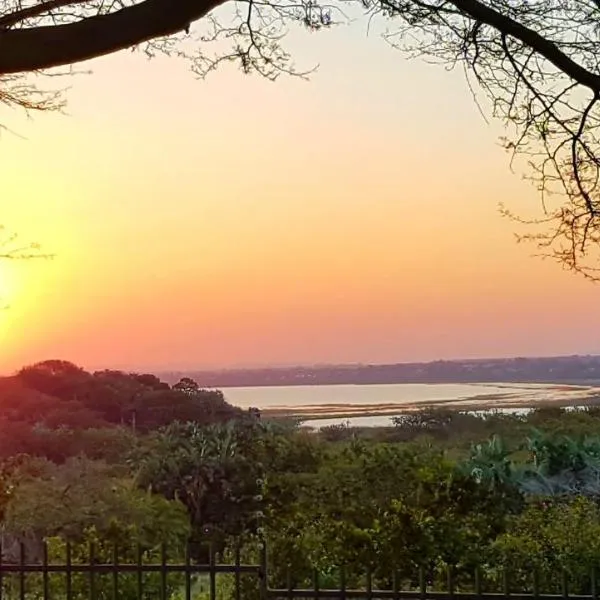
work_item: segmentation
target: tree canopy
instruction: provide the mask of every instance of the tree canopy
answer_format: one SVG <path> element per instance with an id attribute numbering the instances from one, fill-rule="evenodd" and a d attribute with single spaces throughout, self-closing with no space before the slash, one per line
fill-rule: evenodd
<path id="1" fill-rule="evenodd" d="M 536 222 L 542 228 L 530 230 L 525 236 L 562 263 L 595 279 L 599 273 L 594 254 L 600 240 L 598 223 L 600 166 L 598 133 L 600 85 L 599 50 L 600 4 L 595 0 L 361 0 L 355 3 L 367 19 L 385 22 L 388 42 L 405 53 L 422 56 L 451 66 L 462 65 L 473 88 L 487 95 L 490 112 L 507 124 L 506 149 L 527 161 L 528 174 L 536 183 L 544 200 L 544 216 Z M 0 92 L 3 101 L 31 108 L 48 108 L 57 98 L 36 94 L 22 82 L 24 74 L 70 65 L 127 48 L 140 47 L 150 54 L 161 52 L 189 58 L 195 72 L 204 75 L 224 61 L 238 61 L 245 72 L 257 72 L 270 79 L 293 71 L 291 57 L 282 44 L 286 31 L 294 24 L 318 31 L 345 20 L 344 9 L 354 4 L 347 0 L 324 4 L 318 0 L 241 0 L 231 4 L 222 0 L 119 0 L 109 3 L 93 0 L 0 0 L 0 75 L 5 83 Z M 215 41 L 217 53 L 212 55 L 206 46 Z M 549 197 L 559 194 L 553 205 Z"/>

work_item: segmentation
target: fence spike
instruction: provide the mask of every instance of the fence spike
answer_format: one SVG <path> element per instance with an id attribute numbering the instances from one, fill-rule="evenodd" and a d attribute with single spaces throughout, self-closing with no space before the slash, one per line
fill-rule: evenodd
<path id="1" fill-rule="evenodd" d="M 96 596 L 95 579 L 95 571 L 94 569 L 96 560 L 95 559 L 95 546 L 92 541 L 89 545 L 89 552 L 88 554 L 90 571 L 89 569 L 89 588 L 90 600 L 95 600 Z"/>
<path id="2" fill-rule="evenodd" d="M 533 573 L 533 594 L 534 598 L 538 598 L 540 594 L 539 587 L 539 572 L 537 568 L 538 567 L 535 567 Z"/>
<path id="3" fill-rule="evenodd" d="M 119 561 L 118 550 L 118 546 L 116 542 L 113 545 L 113 566 L 113 600 L 119 600 L 118 581 L 118 576 L 119 572 L 118 569 Z"/>
<path id="4" fill-rule="evenodd" d="M 475 594 L 477 598 L 481 598 L 482 589 L 481 576 L 481 571 L 479 566 L 475 566 L 474 576 L 475 590 Z"/>
<path id="5" fill-rule="evenodd" d="M 292 573 L 291 566 L 288 565 L 288 566 L 286 570 L 286 586 L 287 596 L 289 599 L 294 598 L 293 591 L 293 586 Z"/>
<path id="6" fill-rule="evenodd" d="M 215 558 L 215 553 L 214 544 L 212 540 L 209 543 L 209 560 L 210 570 L 209 574 L 210 590 L 210 600 L 216 600 L 216 581 Z"/>
<path id="7" fill-rule="evenodd" d="M 166 547 L 165 543 L 161 543 L 161 554 L 160 577 L 160 596 L 161 600 L 167 600 L 167 556 Z"/>
<path id="8" fill-rule="evenodd" d="M 72 550 L 71 543 L 67 541 L 65 550 L 66 552 L 66 590 L 66 600 L 72 600 Z"/>
<path id="9" fill-rule="evenodd" d="M 48 559 L 48 546 L 46 541 L 44 541 L 42 550 L 43 554 L 43 569 L 42 573 L 43 581 L 43 600 L 49 600 L 49 584 Z"/>
<path id="10" fill-rule="evenodd" d="M 452 565 L 448 565 L 447 568 L 447 581 L 448 593 L 451 599 L 454 597 L 454 576 L 453 569 Z"/>
<path id="11" fill-rule="evenodd" d="M 569 597 L 568 580 L 568 575 L 567 571 L 563 567 L 562 572 L 561 585 L 563 598 L 567 599 Z"/>
<path id="12" fill-rule="evenodd" d="M 3 596 L 4 581 L 3 574 L 3 547 L 1 541 L 0 543 L 0 600 L 2 600 Z"/>
<path id="13" fill-rule="evenodd" d="M 136 568 L 137 580 L 137 596 L 138 600 L 142 600 L 143 596 L 143 553 L 142 548 L 140 543 L 137 543 L 136 562 L 137 570 Z"/>
<path id="14" fill-rule="evenodd" d="M 191 600 L 191 551 L 190 544 L 191 543 L 187 542 L 185 548 L 185 600 Z"/>
<path id="15" fill-rule="evenodd" d="M 266 600 L 268 596 L 268 554 L 266 541 L 263 536 L 261 541 L 260 560 L 260 576 L 259 574 L 260 596 L 261 600 Z"/>
<path id="16" fill-rule="evenodd" d="M 510 596 L 510 588 L 508 572 L 508 568 L 504 567 L 502 575 L 503 575 L 503 592 L 506 597 Z"/>
<path id="17" fill-rule="evenodd" d="M 400 596 L 400 581 L 399 574 L 398 570 L 395 570 L 393 576 L 393 599 L 395 600 L 399 600 Z"/>
<path id="18" fill-rule="evenodd" d="M 346 570 L 344 565 L 343 564 L 340 568 L 340 600 L 346 600 Z"/>
<path id="19" fill-rule="evenodd" d="M 241 577 L 240 573 L 241 557 L 241 549 L 239 539 L 235 545 L 235 559 L 234 557 L 235 565 L 235 600 L 241 600 Z"/>
<path id="20" fill-rule="evenodd" d="M 20 556 L 19 560 L 20 560 L 21 571 L 19 575 L 19 592 L 21 600 L 25 600 L 25 575 L 23 567 L 25 566 L 25 547 L 22 541 L 19 546 L 20 550 Z"/>

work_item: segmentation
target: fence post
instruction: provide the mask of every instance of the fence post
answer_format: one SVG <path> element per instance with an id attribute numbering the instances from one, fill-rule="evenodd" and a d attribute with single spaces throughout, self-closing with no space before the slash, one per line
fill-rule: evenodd
<path id="1" fill-rule="evenodd" d="M 116 600 L 119 598 L 119 571 L 118 567 L 119 563 L 118 546 L 116 542 L 113 545 L 113 578 L 112 576 L 113 584 L 113 598 Z"/>
<path id="2" fill-rule="evenodd" d="M 209 543 L 209 594 L 210 600 L 216 600 L 217 591 L 216 584 L 216 562 L 215 549 L 213 539 Z"/>
<path id="3" fill-rule="evenodd" d="M 66 574 L 65 572 L 66 580 L 66 600 L 72 600 L 72 550 L 71 543 L 67 541 L 65 550 L 66 554 Z"/>
<path id="4" fill-rule="evenodd" d="M 266 542 L 263 537 L 261 541 L 261 553 L 259 577 L 260 595 L 260 600 L 267 600 L 268 596 L 268 567 L 267 565 L 268 561 L 267 546 Z"/>
<path id="5" fill-rule="evenodd" d="M 26 556 L 25 553 L 25 545 L 22 541 L 19 546 L 20 553 L 19 556 L 19 565 L 20 569 L 19 576 L 19 596 L 21 600 L 25 600 L 26 594 L 25 571 Z"/>
<path id="6" fill-rule="evenodd" d="M 95 546 L 93 542 L 89 546 L 88 557 L 89 569 L 89 594 L 90 600 L 96 600 L 96 591 L 95 568 L 96 563 L 95 550 Z"/>
<path id="7" fill-rule="evenodd" d="M 47 542 L 44 541 L 43 546 L 43 563 L 42 567 L 43 569 L 42 573 L 43 581 L 43 600 L 49 600 L 50 596 L 49 591 L 49 582 L 48 559 L 48 547 Z"/>
<path id="8" fill-rule="evenodd" d="M 190 543 L 188 542 L 185 549 L 185 600 L 191 600 L 191 552 Z"/>

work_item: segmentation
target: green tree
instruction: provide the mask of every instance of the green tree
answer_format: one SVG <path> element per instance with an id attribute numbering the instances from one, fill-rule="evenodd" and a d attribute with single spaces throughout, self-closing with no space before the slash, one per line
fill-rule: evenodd
<path id="1" fill-rule="evenodd" d="M 511 460 L 511 453 L 496 435 L 487 445 L 480 444 L 473 447 L 471 455 L 461 466 L 464 471 L 470 473 L 478 482 L 493 486 L 499 483 L 514 488 L 527 495 L 538 497 L 552 496 L 557 497 L 570 497 L 579 496 L 600 497 L 600 440 L 596 437 L 585 437 L 573 438 L 565 436 L 545 433 L 535 429 L 523 445 L 527 452 L 527 458 L 523 461 Z"/>
<path id="2" fill-rule="evenodd" d="M 561 593 L 563 584 L 563 574 L 567 575 L 568 591 L 574 594 L 590 594 L 592 570 L 598 566 L 600 559 L 600 513 L 597 503 L 585 498 L 579 497 L 569 501 L 552 502 L 544 501 L 533 503 L 520 515 L 515 517 L 509 531 L 499 536 L 490 548 L 488 576 L 491 581 L 500 582 L 504 568 L 509 572 L 512 588 L 524 591 L 532 590 L 534 573 L 537 577 L 541 593 Z"/>
<path id="3" fill-rule="evenodd" d="M 60 466 L 42 459 L 32 459 L 25 462 L 15 473 L 16 482 L 6 509 L 2 527 L 4 534 L 17 540 L 23 537 L 30 541 L 30 550 L 39 555 L 41 540 L 52 537 L 78 542 L 86 541 L 87 532 L 94 530 L 104 541 L 126 546 L 136 541 L 147 547 L 153 547 L 165 543 L 170 546 L 182 545 L 189 533 L 189 523 L 184 506 L 175 500 L 168 500 L 162 496 L 138 489 L 125 469 L 84 458 L 71 458 Z"/>
<path id="4" fill-rule="evenodd" d="M 394 571 L 399 571 L 408 583 L 416 584 L 419 567 L 425 568 L 432 579 L 441 577 L 438 567 L 443 563 L 460 566 L 463 572 L 471 572 L 480 559 L 482 550 L 504 530 L 508 516 L 521 508 L 519 493 L 503 485 L 489 486 L 481 485 L 468 474 L 456 469 L 454 464 L 437 451 L 424 452 L 418 447 L 378 444 L 371 446 L 356 444 L 343 449 L 326 461 L 316 473 L 306 475 L 297 482 L 292 503 L 281 510 L 280 504 L 270 496 L 275 492 L 267 478 L 267 528 L 271 553 L 276 557 L 272 575 L 285 583 L 285 569 L 288 565 L 299 582 L 310 579 L 314 564 L 324 576 L 332 576 L 342 564 L 355 585 L 364 584 L 365 568 L 371 567 L 374 578 L 382 585 L 390 585 Z"/>
<path id="5" fill-rule="evenodd" d="M 257 431 L 260 424 L 231 421 L 222 425 L 200 426 L 194 423 L 174 423 L 156 435 L 133 461 L 134 466 L 139 465 L 137 480 L 142 488 L 148 487 L 170 499 L 179 499 L 187 508 L 197 538 L 201 538 L 209 532 L 216 540 L 225 535 L 239 534 L 256 527 L 256 512 L 261 509 L 260 480 L 264 473 L 261 458 L 261 439 Z"/>

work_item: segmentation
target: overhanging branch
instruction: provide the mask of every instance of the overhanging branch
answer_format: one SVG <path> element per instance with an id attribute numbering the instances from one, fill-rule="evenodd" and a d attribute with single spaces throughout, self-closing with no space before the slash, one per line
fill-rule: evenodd
<path id="1" fill-rule="evenodd" d="M 573 60 L 563 52 L 550 40 L 543 37 L 535 31 L 525 26 L 511 18 L 489 7 L 477 0 L 450 0 L 448 1 L 465 14 L 494 28 L 501 33 L 505 34 L 517 39 L 546 59 L 558 69 L 575 81 L 595 92 L 600 92 L 600 77 L 594 73 L 589 71 Z"/>
<path id="2" fill-rule="evenodd" d="M 139 4 L 125 8 L 110 14 L 93 16 L 74 23 L 0 31 L 0 75 L 35 71 L 77 63 L 128 48 L 152 39 L 174 34 L 187 28 L 189 24 L 200 19 L 225 0 L 145 0 Z"/>

